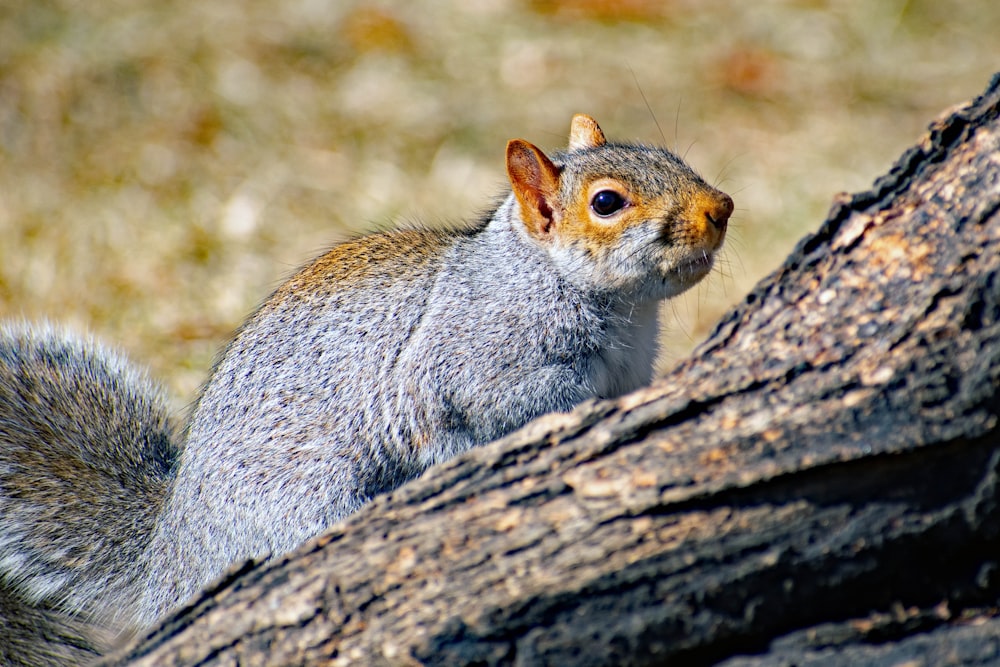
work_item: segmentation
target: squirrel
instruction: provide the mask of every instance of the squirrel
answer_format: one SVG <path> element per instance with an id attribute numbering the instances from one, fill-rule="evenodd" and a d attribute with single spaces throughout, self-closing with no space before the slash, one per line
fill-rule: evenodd
<path id="1" fill-rule="evenodd" d="M 650 383 L 657 350 L 658 304 L 693 286 L 709 273 L 724 239 L 734 202 L 666 148 L 608 141 L 595 120 L 583 114 L 572 117 L 568 149 L 550 157 L 525 140 L 511 140 L 505 152 L 509 189 L 492 212 L 471 224 L 445 231 L 413 228 L 375 233 L 338 244 L 289 278 L 240 326 L 212 369 L 183 430 L 176 435 L 160 392 L 142 370 L 95 342 L 52 328 L 10 323 L 0 329 L 0 616 L 0 659 L 16 665 L 80 663 L 102 652 L 116 632 L 147 627 L 213 581 L 234 563 L 284 553 L 433 465 L 505 435 L 544 413 L 568 410 L 587 398 L 613 398 Z"/>

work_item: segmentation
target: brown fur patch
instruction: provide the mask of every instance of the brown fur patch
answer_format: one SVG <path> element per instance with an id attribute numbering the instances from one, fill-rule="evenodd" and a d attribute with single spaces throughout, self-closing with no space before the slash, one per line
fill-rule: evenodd
<path id="1" fill-rule="evenodd" d="M 616 244 L 623 231 L 634 224 L 639 224 L 656 213 L 648 208 L 627 184 L 617 179 L 604 177 L 596 179 L 579 190 L 581 196 L 576 197 L 567 207 L 565 217 L 560 226 L 559 233 L 563 239 L 584 246 L 593 255 Z M 624 198 L 626 206 L 607 218 L 599 216 L 591 209 L 590 203 L 594 196 L 604 190 L 613 190 Z"/>
<path id="2" fill-rule="evenodd" d="M 403 230 L 374 234 L 342 243 L 334 247 L 303 268 L 282 286 L 269 301 L 280 301 L 289 295 L 306 293 L 325 294 L 336 290 L 339 286 L 356 284 L 381 275 L 392 280 L 425 274 L 423 268 L 426 264 L 439 261 L 444 247 L 452 243 L 453 239 L 443 233 L 426 230 Z"/>

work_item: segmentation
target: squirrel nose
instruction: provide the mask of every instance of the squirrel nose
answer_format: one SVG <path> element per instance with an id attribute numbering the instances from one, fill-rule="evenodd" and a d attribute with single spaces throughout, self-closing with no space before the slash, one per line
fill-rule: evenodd
<path id="1" fill-rule="evenodd" d="M 717 193 L 715 197 L 707 198 L 710 200 L 703 202 L 705 218 L 718 230 L 723 231 L 726 229 L 727 223 L 734 209 L 733 201 L 729 195 L 722 193 Z"/>

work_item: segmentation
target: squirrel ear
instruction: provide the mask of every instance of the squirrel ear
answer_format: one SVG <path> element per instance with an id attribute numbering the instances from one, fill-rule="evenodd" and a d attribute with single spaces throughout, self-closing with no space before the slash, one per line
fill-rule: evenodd
<path id="1" fill-rule="evenodd" d="M 577 114 L 572 117 L 568 148 L 570 151 L 580 149 L 595 148 L 604 145 L 606 142 L 605 135 L 595 120 L 590 116 L 583 114 Z"/>
<path id="2" fill-rule="evenodd" d="M 561 214 L 559 199 L 559 183 L 560 169 L 538 148 L 524 140 L 516 139 L 508 142 L 506 153 L 506 165 L 513 192 L 520 206 L 522 218 L 529 232 L 538 237 L 543 237 L 549 235 Z"/>

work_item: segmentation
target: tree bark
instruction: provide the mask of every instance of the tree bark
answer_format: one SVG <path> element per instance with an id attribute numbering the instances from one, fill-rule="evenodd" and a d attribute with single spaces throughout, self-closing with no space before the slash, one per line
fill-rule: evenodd
<path id="1" fill-rule="evenodd" d="M 370 665 L 559 664 L 893 665 L 920 655 L 933 657 L 927 664 L 1000 664 L 1000 430 L 1000 75 L 979 98 L 945 115 L 866 193 L 837 197 L 826 222 L 728 315 L 693 356 L 653 385 L 615 401 L 587 402 L 568 415 L 548 415 L 505 439 L 437 467 L 296 551 L 266 564 L 248 564 L 106 663 L 110 665 L 247 665 L 364 664 Z"/>

